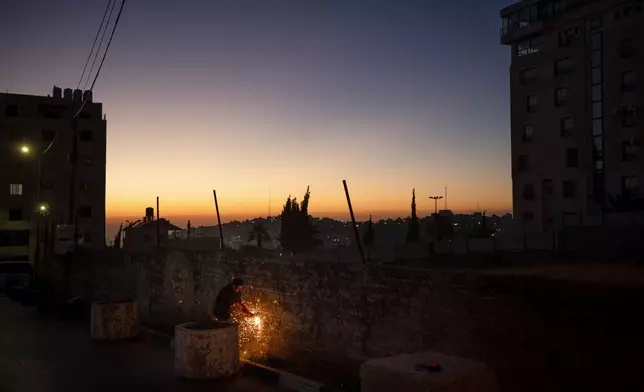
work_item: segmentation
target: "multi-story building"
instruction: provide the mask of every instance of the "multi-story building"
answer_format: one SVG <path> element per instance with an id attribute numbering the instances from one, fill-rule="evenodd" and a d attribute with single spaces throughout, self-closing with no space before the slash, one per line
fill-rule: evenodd
<path id="1" fill-rule="evenodd" d="M 83 234 L 83 246 L 104 247 L 105 229 L 106 125 L 101 103 L 92 102 L 92 91 L 64 89 L 54 87 L 52 96 L 40 96 L 0 93 L 0 258 L 33 259 L 37 241 L 43 247 L 44 234 L 60 223 L 72 224 L 76 221 Z M 74 133 L 77 137 L 77 157 L 74 174 L 69 160 L 74 148 Z M 83 101 L 87 101 L 77 119 L 76 132 L 74 132 L 72 116 L 80 109 Z"/>
<path id="2" fill-rule="evenodd" d="M 525 0 L 501 9 L 502 26 L 501 41 L 512 48 L 510 73 L 511 83 L 511 141 L 514 214 L 526 230 L 544 231 L 552 229 L 566 221 L 581 224 L 600 220 L 602 210 L 609 198 L 621 195 L 641 196 L 640 186 L 644 181 L 644 161 L 641 148 L 644 140 L 644 0 Z"/>

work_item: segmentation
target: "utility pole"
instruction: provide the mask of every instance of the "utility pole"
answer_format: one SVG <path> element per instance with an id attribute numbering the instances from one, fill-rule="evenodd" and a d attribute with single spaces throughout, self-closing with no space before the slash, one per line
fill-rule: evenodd
<path id="1" fill-rule="evenodd" d="M 355 219 L 348 188 L 346 180 L 343 180 L 343 184 L 350 214 L 354 233 L 361 259 L 363 264 L 366 264 L 366 261 L 362 247 L 360 237 Z"/>
<path id="2" fill-rule="evenodd" d="M 159 246 L 160 246 L 160 223 L 159 202 L 159 198 L 157 195 L 156 201 L 156 205 L 157 209 L 156 214 L 157 212 L 156 231 L 156 245 Z"/>
<path id="3" fill-rule="evenodd" d="M 444 205 L 444 210 L 447 210 L 447 187 L 445 187 Z"/>
<path id="4" fill-rule="evenodd" d="M 435 202 L 435 213 L 436 215 L 438 211 L 437 208 L 437 204 L 438 200 L 443 199 L 443 196 L 429 196 L 429 198 L 434 200 Z"/>
<path id="5" fill-rule="evenodd" d="M 220 237 L 220 250 L 224 250 L 224 243 L 223 232 L 220 218 L 220 214 L 219 210 L 217 197 L 216 192 L 217 191 L 213 189 L 213 193 L 216 209 L 217 217 L 218 221 L 218 225 Z"/>

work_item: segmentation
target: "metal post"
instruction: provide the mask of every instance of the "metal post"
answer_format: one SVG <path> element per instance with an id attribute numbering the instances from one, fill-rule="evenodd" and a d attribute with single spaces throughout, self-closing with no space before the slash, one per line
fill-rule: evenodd
<path id="1" fill-rule="evenodd" d="M 72 121 L 72 130 L 73 136 L 72 151 L 69 157 L 71 169 L 71 174 L 69 188 L 69 201 L 68 222 L 73 225 L 74 221 L 75 192 L 75 187 L 76 169 L 78 157 L 78 118 L 73 116 Z M 76 233 L 76 229 L 74 229 L 75 235 Z"/>
<path id="2" fill-rule="evenodd" d="M 219 210 L 217 197 L 216 192 L 217 191 L 213 189 L 213 193 L 215 204 L 218 222 L 218 225 L 220 237 L 220 249 L 223 250 L 224 248 L 224 243 L 223 234 Z"/>
<path id="3" fill-rule="evenodd" d="M 352 222 L 353 228 L 354 233 L 362 262 L 366 264 L 366 262 L 359 234 L 357 227 L 351 202 L 348 188 L 346 180 L 343 180 L 343 184 L 347 201 Z"/>
<path id="4" fill-rule="evenodd" d="M 157 195 L 156 202 L 156 211 L 157 215 L 156 230 L 156 245 L 159 246 L 160 246 L 160 223 L 159 216 L 160 218 L 159 209 L 159 198 Z"/>

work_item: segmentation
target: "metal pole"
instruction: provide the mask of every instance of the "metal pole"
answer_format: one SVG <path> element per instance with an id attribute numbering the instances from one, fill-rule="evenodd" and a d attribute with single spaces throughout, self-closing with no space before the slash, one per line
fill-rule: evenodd
<path id="1" fill-rule="evenodd" d="M 220 249 L 223 250 L 224 248 L 224 243 L 222 227 L 220 218 L 220 214 L 219 210 L 217 197 L 216 192 L 217 191 L 213 189 L 213 193 L 216 209 L 217 217 L 218 221 L 218 225 L 220 237 Z"/>
<path id="2" fill-rule="evenodd" d="M 359 234 L 356 223 L 352 206 L 351 202 L 348 187 L 346 181 L 347 180 L 343 180 L 343 184 L 347 201 L 352 222 L 354 234 L 355 236 L 359 251 L 362 262 L 366 264 L 366 262 Z"/>
<path id="3" fill-rule="evenodd" d="M 71 167 L 71 174 L 69 188 L 69 200 L 68 223 L 73 224 L 74 220 L 75 192 L 75 186 L 76 170 L 78 155 L 78 118 L 73 116 L 72 121 L 72 130 L 73 136 L 72 151 L 69 158 Z M 75 235 L 76 233 L 76 229 L 74 229 Z"/>
<path id="4" fill-rule="evenodd" d="M 156 202 L 156 211 L 157 215 L 156 230 L 156 245 L 159 246 L 160 246 L 160 223 L 159 216 L 160 218 L 159 209 L 159 198 L 157 195 Z"/>

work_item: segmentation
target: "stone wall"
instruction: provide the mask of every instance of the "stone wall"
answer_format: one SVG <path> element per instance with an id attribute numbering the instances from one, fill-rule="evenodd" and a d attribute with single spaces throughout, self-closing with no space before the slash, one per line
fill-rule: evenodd
<path id="1" fill-rule="evenodd" d="M 155 255 L 126 255 L 117 251 L 100 254 L 74 265 L 74 287 L 77 292 L 105 299 L 138 298 L 144 323 L 169 331 L 177 323 L 205 318 L 218 290 L 234 276 L 242 276 L 246 281 L 245 297 L 260 298 L 265 308 L 276 320 L 276 332 L 270 346 L 270 354 L 284 358 L 295 358 L 299 355 L 332 359 L 340 363 L 427 349 L 484 360 L 495 370 L 505 391 L 640 390 L 644 385 L 644 374 L 639 367 L 644 363 L 644 319 L 638 315 L 644 307 L 643 289 L 561 281 L 548 281 L 539 278 L 487 273 L 485 269 L 470 270 L 437 268 L 416 268 L 393 265 L 374 265 L 367 268 L 358 263 L 326 262 L 299 262 L 293 258 L 246 256 L 239 253 L 193 252 L 159 249 Z"/>

